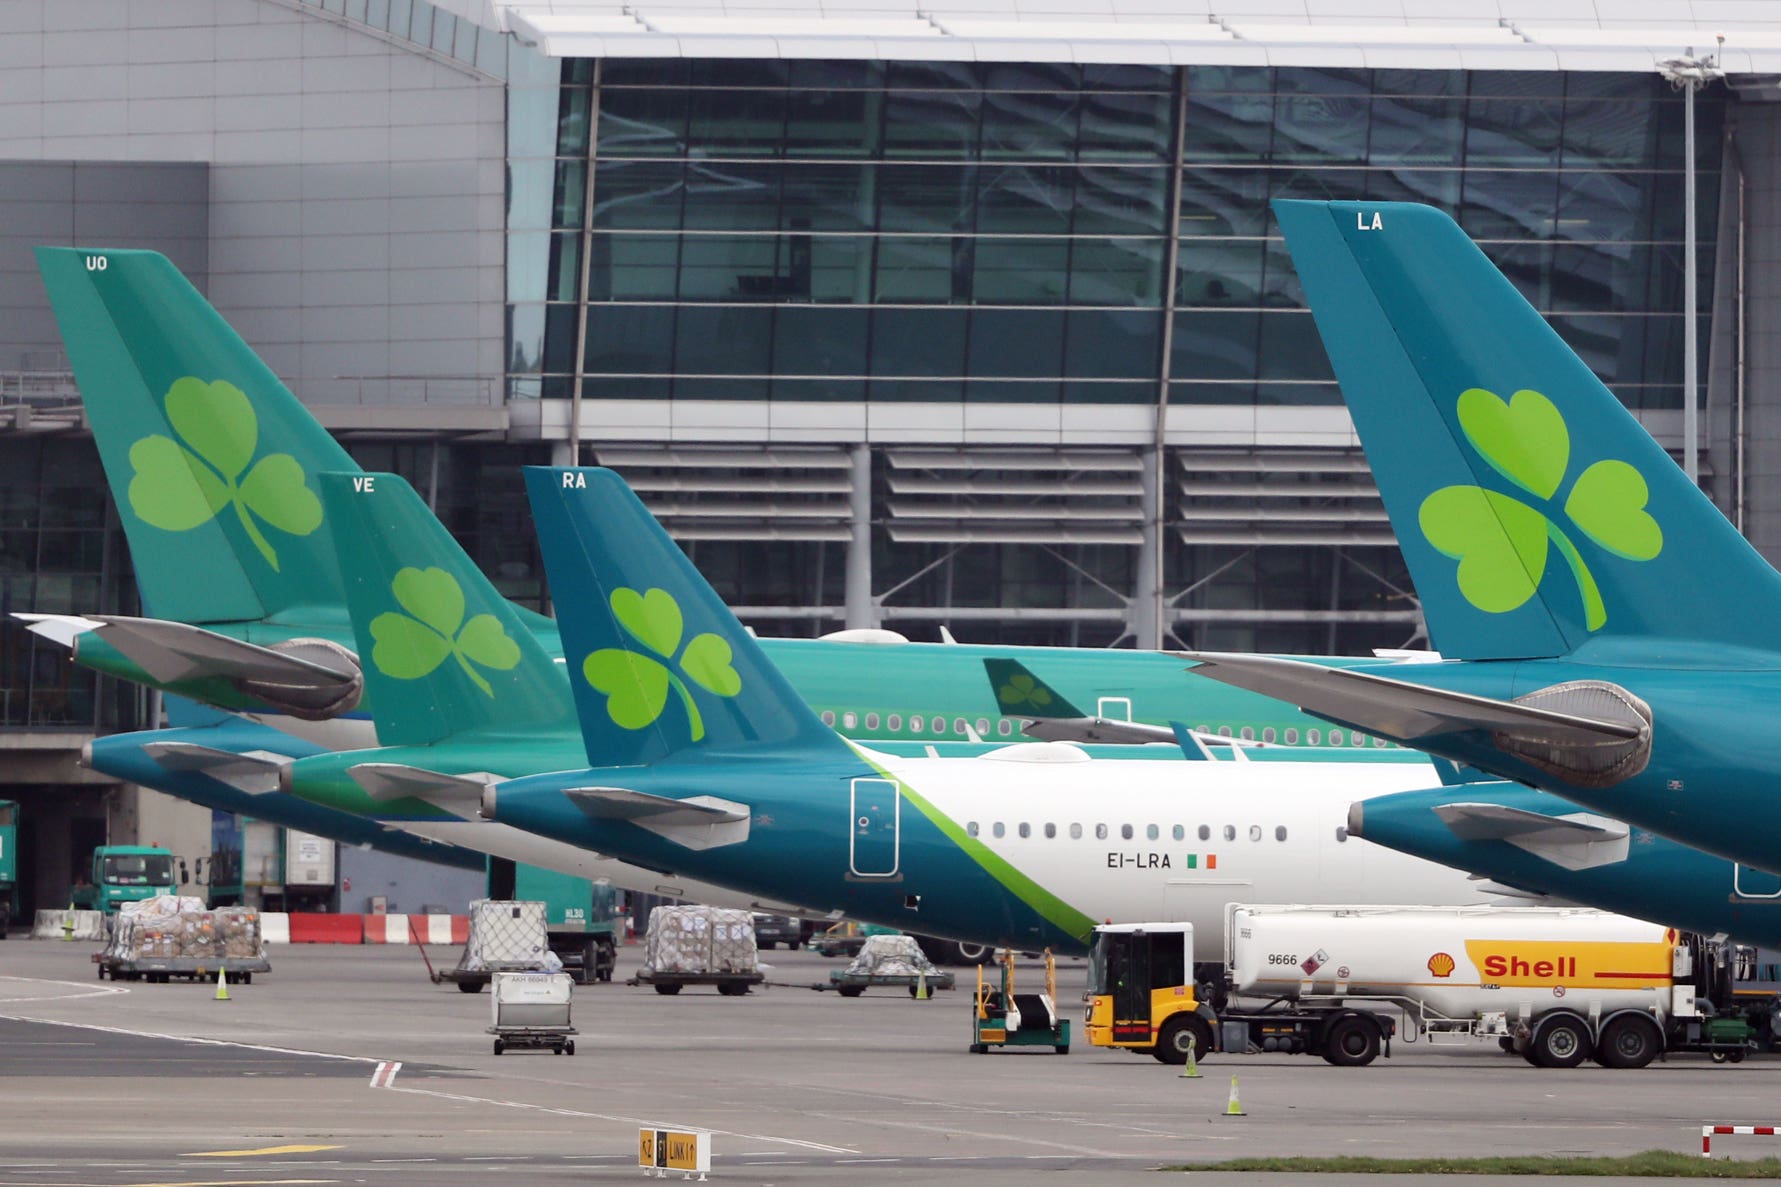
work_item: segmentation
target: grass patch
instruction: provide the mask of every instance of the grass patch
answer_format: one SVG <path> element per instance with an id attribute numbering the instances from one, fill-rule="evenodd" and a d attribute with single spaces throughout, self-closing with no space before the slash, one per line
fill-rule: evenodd
<path id="1" fill-rule="evenodd" d="M 1781 1179 L 1781 1158 L 1734 1161 L 1662 1150 L 1651 1150 L 1623 1157 L 1567 1157 L 1537 1156 L 1391 1159 L 1367 1157 L 1246 1158 L 1223 1162 L 1194 1163 L 1166 1168 L 1174 1171 L 1298 1173 L 1490 1175 L 1544 1175 L 1548 1176 L 1697 1178 L 1702 1179 Z"/>

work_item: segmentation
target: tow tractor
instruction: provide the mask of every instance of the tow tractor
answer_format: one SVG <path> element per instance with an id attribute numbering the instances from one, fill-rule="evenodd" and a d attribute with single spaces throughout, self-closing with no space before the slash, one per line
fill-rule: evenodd
<path id="1" fill-rule="evenodd" d="M 1048 948 L 1045 952 L 1045 992 L 1020 994 L 1015 989 L 1014 951 L 1002 950 L 999 959 L 1001 973 L 999 990 L 985 979 L 983 966 L 977 966 L 977 982 L 973 1000 L 973 1040 L 970 1049 L 973 1054 L 985 1054 L 992 1047 L 1021 1046 L 1050 1046 L 1059 1054 L 1068 1054 L 1070 1047 L 1070 1025 L 1057 1008 L 1055 959 Z"/>

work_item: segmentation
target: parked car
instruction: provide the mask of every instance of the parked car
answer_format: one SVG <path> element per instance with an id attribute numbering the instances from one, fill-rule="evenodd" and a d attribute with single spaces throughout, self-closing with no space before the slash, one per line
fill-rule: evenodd
<path id="1" fill-rule="evenodd" d="M 757 948 L 764 950 L 771 949 L 782 943 L 789 949 L 797 949 L 803 944 L 806 934 L 802 921 L 794 917 L 783 915 L 757 912 L 753 916 L 753 921 Z"/>

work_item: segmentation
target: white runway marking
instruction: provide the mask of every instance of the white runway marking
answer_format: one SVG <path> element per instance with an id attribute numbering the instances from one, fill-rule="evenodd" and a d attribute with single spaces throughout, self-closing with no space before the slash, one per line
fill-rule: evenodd
<path id="1" fill-rule="evenodd" d="M 379 1063 L 370 1081 L 370 1088 L 392 1088 L 397 1074 L 403 1065 L 399 1062 L 384 1061 Z"/>
<path id="2" fill-rule="evenodd" d="M 14 976 L 0 976 L 0 982 L 8 982 L 54 986 L 63 986 L 79 991 L 49 995 L 40 994 L 0 998 L 0 1002 L 55 1002 L 77 1000 L 82 998 L 129 993 L 127 988 L 115 986 L 95 986 L 90 983 Z"/>
<path id="3" fill-rule="evenodd" d="M 144 1031 L 87 1023 L 5 1014 L 0 1014 L 0 1020 L 58 1026 L 132 1037 L 159 1039 L 211 1046 L 226 1047 L 272 1053 L 369 1063 L 383 1062 L 374 1058 L 209 1038 Z"/>

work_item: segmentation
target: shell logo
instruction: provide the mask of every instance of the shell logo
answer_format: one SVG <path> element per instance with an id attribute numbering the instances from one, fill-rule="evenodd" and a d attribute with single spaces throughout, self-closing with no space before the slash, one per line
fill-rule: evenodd
<path id="1" fill-rule="evenodd" d="M 1444 978 L 1450 976 L 1455 967 L 1455 960 L 1451 955 L 1444 952 L 1438 952 L 1429 958 L 1427 965 L 1428 969 L 1435 977 Z"/>

